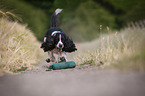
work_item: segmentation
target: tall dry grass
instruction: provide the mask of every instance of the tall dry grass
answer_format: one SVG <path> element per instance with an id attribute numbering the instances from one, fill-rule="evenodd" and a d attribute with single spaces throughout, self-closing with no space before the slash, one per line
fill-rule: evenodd
<path id="1" fill-rule="evenodd" d="M 107 68 L 115 68 L 125 70 L 133 70 L 144 71 L 145 69 L 145 62 L 144 64 L 145 58 L 145 22 L 143 21 L 139 21 L 141 22 L 132 23 L 126 28 L 125 28 L 119 32 L 116 32 L 112 34 L 105 34 L 103 35 L 101 34 L 100 38 L 91 42 L 76 45 L 79 47 L 78 53 L 73 60 L 76 61 L 78 65 L 83 65 L 87 64 L 104 67 Z M 80 50 L 86 50 L 84 51 L 79 51 Z M 109 32 L 109 29 L 108 30 Z"/>
<path id="2" fill-rule="evenodd" d="M 32 33 L 27 27 L 28 26 L 20 24 L 16 21 L 12 21 L 14 22 L 8 20 L 8 19 L 2 17 L 1 19 L 0 17 L 0 73 L 5 72 L 15 72 L 22 71 L 28 69 L 34 68 L 33 64 L 37 64 L 41 56 L 42 52 L 40 49 L 40 45 L 38 41 L 37 41 L 35 37 Z"/>

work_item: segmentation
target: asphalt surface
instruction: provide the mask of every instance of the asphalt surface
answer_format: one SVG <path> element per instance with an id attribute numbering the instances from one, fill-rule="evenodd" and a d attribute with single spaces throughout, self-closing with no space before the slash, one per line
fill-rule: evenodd
<path id="1" fill-rule="evenodd" d="M 40 66 L 41 69 L 28 71 L 29 72 L 23 72 L 22 74 L 10 75 L 5 75 L 0 77 L 0 96 L 145 96 L 145 73 L 143 72 L 133 72 L 123 73 L 119 72 L 116 70 L 100 70 L 99 71 L 97 67 L 90 68 L 84 67 L 77 67 L 74 69 L 70 69 L 50 71 L 46 71 L 46 67 L 44 67 L 46 64 Z"/>

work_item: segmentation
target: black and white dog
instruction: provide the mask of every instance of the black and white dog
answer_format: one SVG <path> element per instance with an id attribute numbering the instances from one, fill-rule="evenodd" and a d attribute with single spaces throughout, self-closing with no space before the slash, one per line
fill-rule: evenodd
<path id="1" fill-rule="evenodd" d="M 48 55 L 51 56 L 47 59 L 45 60 L 48 62 L 65 62 L 67 61 L 66 56 L 66 52 L 75 52 L 73 51 L 77 50 L 74 43 L 73 42 L 61 29 L 57 26 L 57 15 L 64 9 L 56 9 L 51 18 L 51 26 L 47 33 L 46 34 L 44 38 L 44 42 L 42 43 L 41 48 L 43 48 L 44 52 L 48 52 Z M 54 54 L 54 53 L 58 54 L 58 56 L 57 60 L 55 59 Z"/>

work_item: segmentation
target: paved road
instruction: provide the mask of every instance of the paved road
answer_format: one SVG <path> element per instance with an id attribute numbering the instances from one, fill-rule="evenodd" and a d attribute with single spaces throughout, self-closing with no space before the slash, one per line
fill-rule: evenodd
<path id="1" fill-rule="evenodd" d="M 53 71 L 44 71 L 46 70 L 44 66 L 48 65 L 46 63 L 42 63 L 42 65 L 38 66 L 42 69 L 29 71 L 21 74 L 15 75 L 7 75 L 0 77 L 0 96 L 145 96 L 145 72 L 139 72 L 121 73 L 115 70 L 100 70 L 96 67 L 90 68 L 85 68 L 88 66 L 80 66 L 74 69 L 70 69 Z M 87 48 L 85 47 L 80 47 L 78 51 L 82 51 L 82 49 L 84 53 L 84 48 Z M 85 46 L 86 43 L 85 43 L 80 46 Z"/>
<path id="2" fill-rule="evenodd" d="M 20 74 L 12 76 L 7 75 L 0 77 L 0 96 L 145 96 L 145 73 L 132 72 L 128 73 L 121 73 L 117 71 L 113 70 L 105 70 L 107 71 L 102 70 L 98 70 L 98 68 L 83 68 L 81 69 L 77 67 L 78 68 L 72 69 L 61 70 L 53 71 L 45 71 L 43 67 L 42 70 L 35 70 Z"/>

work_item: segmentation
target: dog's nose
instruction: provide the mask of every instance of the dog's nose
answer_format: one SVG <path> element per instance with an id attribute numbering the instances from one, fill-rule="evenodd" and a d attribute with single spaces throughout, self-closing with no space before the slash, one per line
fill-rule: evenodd
<path id="1" fill-rule="evenodd" d="M 59 47 L 62 48 L 62 44 L 59 44 Z"/>

